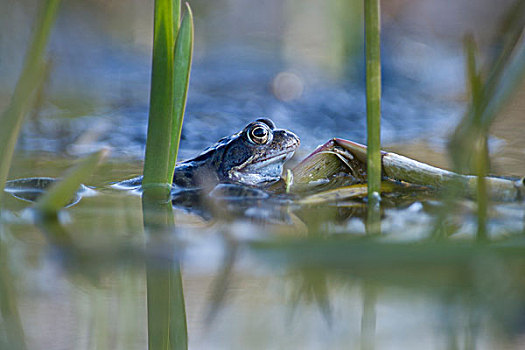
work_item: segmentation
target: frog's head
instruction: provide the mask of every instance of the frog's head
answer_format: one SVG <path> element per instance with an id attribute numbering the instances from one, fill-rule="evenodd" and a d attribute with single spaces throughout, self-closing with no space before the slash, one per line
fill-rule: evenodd
<path id="1" fill-rule="evenodd" d="M 242 131 L 226 139 L 221 140 L 223 145 L 221 153 L 216 155 L 221 158 L 215 160 L 215 164 L 218 175 L 223 180 L 237 182 L 250 185 L 258 185 L 277 181 L 280 179 L 283 169 L 283 165 L 287 160 L 291 158 L 300 143 L 299 138 L 293 133 L 284 129 L 277 129 L 272 121 L 268 119 L 259 119 L 247 125 Z"/>

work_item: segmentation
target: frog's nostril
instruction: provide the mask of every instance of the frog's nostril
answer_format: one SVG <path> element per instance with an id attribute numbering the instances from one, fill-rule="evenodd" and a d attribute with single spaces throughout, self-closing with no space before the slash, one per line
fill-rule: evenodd
<path id="1" fill-rule="evenodd" d="M 291 140 L 292 144 L 294 144 L 298 146 L 300 144 L 300 140 L 298 136 L 292 132 L 288 131 L 287 134 L 288 138 Z"/>

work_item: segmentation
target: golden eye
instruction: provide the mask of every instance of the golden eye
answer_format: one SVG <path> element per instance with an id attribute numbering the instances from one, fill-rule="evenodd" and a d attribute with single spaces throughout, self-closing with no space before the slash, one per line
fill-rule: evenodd
<path id="1" fill-rule="evenodd" d="M 269 139 L 269 130 L 266 128 L 262 126 L 257 125 L 250 129 L 248 133 L 248 137 L 251 142 L 257 144 L 265 144 Z"/>

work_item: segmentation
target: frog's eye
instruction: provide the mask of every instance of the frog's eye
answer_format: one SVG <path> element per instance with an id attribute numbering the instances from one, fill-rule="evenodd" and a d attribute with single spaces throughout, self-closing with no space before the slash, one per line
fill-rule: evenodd
<path id="1" fill-rule="evenodd" d="M 267 143 L 269 139 L 270 133 L 270 132 L 267 127 L 265 127 L 260 125 L 256 125 L 249 129 L 247 134 L 248 138 L 252 143 L 261 145 Z"/>

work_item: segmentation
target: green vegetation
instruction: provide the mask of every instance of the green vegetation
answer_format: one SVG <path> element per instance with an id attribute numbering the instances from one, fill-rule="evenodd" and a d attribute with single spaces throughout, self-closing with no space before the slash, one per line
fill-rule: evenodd
<path id="1" fill-rule="evenodd" d="M 210 244 L 223 254 L 223 264 L 208 292 L 210 273 L 193 275 L 185 281 L 193 312 L 200 310 L 201 294 L 210 297 L 205 323 L 254 320 L 260 334 L 236 325 L 216 329 L 247 334 L 254 347 L 270 347 L 297 330 L 293 321 L 319 312 L 322 320 L 313 334 L 323 336 L 325 320 L 328 337 L 334 337 L 332 324 L 347 316 L 345 308 L 355 316 L 359 311 L 354 302 L 356 289 L 362 293 L 361 348 L 374 348 L 376 320 L 383 314 L 376 312 L 376 304 L 407 299 L 410 307 L 423 304 L 426 313 L 435 306 L 458 313 L 462 319 L 474 316 L 484 332 L 487 318 L 501 319 L 500 329 L 521 332 L 525 285 L 522 276 L 525 268 L 523 228 L 512 228 L 486 244 L 476 244 L 460 236 L 435 242 L 426 230 L 426 217 L 444 221 L 452 212 L 446 201 L 419 199 L 416 188 L 400 182 L 381 181 L 381 176 L 450 191 L 451 203 L 460 194 L 477 198 L 477 238 L 488 242 L 489 199 L 513 201 L 511 211 L 521 211 L 523 192 L 513 180 L 490 177 L 487 141 L 491 123 L 525 76 L 525 44 L 515 15 L 506 22 L 507 39 L 496 59 L 480 59 L 473 36 L 464 40 L 470 108 L 449 143 L 456 171 L 475 175 L 457 175 L 380 149 L 381 84 L 379 0 L 365 0 L 368 147 L 338 139 L 331 140 L 287 174 L 286 191 L 301 197 L 285 205 L 275 202 L 279 216 L 266 207 L 236 227 L 223 218 L 213 223 L 193 216 L 180 242 L 178 233 L 186 229 L 176 225 L 169 191 L 178 152 L 193 53 L 193 18 L 189 5 L 181 22 L 181 3 L 171 0 L 155 1 L 155 29 L 148 134 L 142 203 L 137 196 L 100 190 L 97 197 L 84 200 L 81 206 L 68 211 L 71 222 L 61 223 L 58 214 L 108 151 L 100 151 L 79 162 L 39 199 L 36 208 L 40 214 L 36 223 L 15 211 L 8 212 L 0 225 L 0 324 L 0 348 L 24 349 L 35 340 L 34 319 L 50 317 L 76 303 L 88 311 L 71 309 L 80 316 L 71 329 L 59 330 L 71 338 L 84 339 L 97 348 L 132 348 L 148 337 L 148 349 L 188 349 L 188 328 L 181 267 L 185 244 L 192 248 L 203 240 L 206 255 Z M 44 77 L 44 49 L 59 2 L 47 0 L 21 75 L 8 109 L 2 114 L 0 180 L 3 186 L 20 126 Z M 283 335 L 266 333 L 273 323 L 280 325 L 281 309 L 296 309 L 305 301 L 319 304 L 319 311 L 299 310 L 297 317 L 284 320 L 295 329 L 283 328 Z M 384 192 L 382 208 L 390 208 L 382 228 L 389 236 L 361 236 L 360 221 L 366 208 L 362 199 L 368 195 L 367 233 L 381 232 L 378 195 Z M 369 183 L 320 190 L 326 182 L 342 172 L 356 178 L 365 172 Z M 470 232 L 458 228 L 471 212 L 470 201 L 464 200 L 450 232 Z M 392 204 L 401 187 L 410 204 L 420 201 L 413 212 Z M 198 347 L 221 336 L 196 324 L 195 335 L 212 335 Z M 475 347 L 477 325 L 468 320 L 469 347 Z M 415 218 L 416 225 L 399 228 L 397 214 Z M 269 312 L 271 319 L 245 314 L 256 303 L 256 312 Z M 229 303 L 231 298 L 252 288 L 256 293 L 243 295 L 240 302 Z M 147 289 L 147 328 L 144 323 L 144 284 Z M 121 277 L 124 282 L 131 277 L 136 283 L 121 283 L 120 290 L 113 289 Z M 255 274 L 244 265 L 244 259 L 257 268 Z M 259 205 L 264 200 L 249 198 L 249 204 Z M 42 297 L 39 283 L 44 280 L 46 294 Z M 337 346 L 339 338 L 335 337 L 326 344 Z M 40 305 L 49 302 L 51 312 Z M 470 315 L 460 307 L 471 307 Z M 235 338 L 237 348 L 245 345 Z M 263 265 L 277 266 L 266 271 Z M 444 215 L 436 215 L 443 206 Z M 227 317 L 218 314 L 224 308 Z"/>
<path id="2" fill-rule="evenodd" d="M 172 180 L 176 163 L 186 102 L 193 51 L 193 19 L 190 7 L 186 4 L 186 12 L 180 24 L 180 1 L 164 0 L 155 0 L 155 11 L 154 39 L 149 121 L 143 184 L 143 212 L 144 228 L 148 238 L 148 251 L 155 252 L 169 242 L 168 256 L 177 256 L 176 245 L 172 239 L 174 222 L 171 204 L 169 199 Z M 148 333 L 148 348 L 152 350 L 163 349 L 187 349 L 187 329 L 184 297 L 181 272 L 178 260 L 148 259 L 146 266 L 147 283 Z"/>
<path id="3" fill-rule="evenodd" d="M 366 78 L 366 88 L 367 130 L 367 170 L 369 214 L 367 221 L 370 233 L 378 233 L 380 230 L 379 204 L 380 196 L 379 198 L 381 183 L 380 125 L 381 111 L 381 71 L 380 48 L 380 0 L 364 0 L 365 24 Z"/>
<path id="4" fill-rule="evenodd" d="M 193 17 L 191 9 L 186 3 L 186 14 L 183 19 L 175 45 L 174 64 L 173 93 L 173 115 L 171 141 L 169 156 L 169 163 L 167 176 L 170 181 L 173 177 L 174 169 L 176 164 L 180 138 L 185 110 L 193 52 Z"/>
<path id="5" fill-rule="evenodd" d="M 3 240 L 0 240 L 0 319 L 2 322 L 5 333 L 5 341 L 0 333 L 0 347 L 2 348 L 18 350 L 23 350 L 27 348 L 26 344 L 24 331 L 18 310 L 17 295 L 15 288 L 13 284 L 14 279 L 10 271 L 9 252 L 7 245 Z"/>
<path id="6" fill-rule="evenodd" d="M 518 14 L 523 14 L 525 9 L 525 2 L 518 1 L 505 18 L 502 26 L 505 39 L 498 54 L 494 59 L 489 60 L 484 68 L 479 67 L 479 62 L 476 44 L 472 36 L 467 36 L 464 43 L 466 60 L 467 86 L 470 93 L 469 108 L 452 136 L 449 145 L 449 150 L 452 157 L 455 170 L 459 172 L 477 175 L 476 188 L 476 194 L 478 206 L 477 211 L 478 224 L 477 233 L 479 239 L 485 239 L 487 234 L 486 224 L 490 189 L 486 177 L 489 172 L 488 135 L 492 123 L 496 117 L 522 82 L 525 75 L 525 40 L 522 34 L 522 17 Z"/>
<path id="7" fill-rule="evenodd" d="M 185 107 L 193 49 L 193 18 L 189 5 L 179 30 L 180 1 L 164 0 L 156 0 L 155 5 L 155 16 L 152 73 L 150 97 L 150 108 L 148 124 L 148 133 L 145 158 L 143 187 L 149 194 L 159 198 L 168 198 L 170 190 L 177 154 Z"/>
<path id="8" fill-rule="evenodd" d="M 473 110 L 475 122 L 473 126 L 479 131 L 474 164 L 474 172 L 477 176 L 476 180 L 476 194 L 478 207 L 477 212 L 477 235 L 478 239 L 483 240 L 487 238 L 487 225 L 488 193 L 486 177 L 488 174 L 489 161 L 488 146 L 488 131 L 484 132 L 481 131 L 480 109 L 483 103 L 482 98 L 482 79 L 477 62 L 477 48 L 473 37 L 469 36 L 464 41 L 466 68 L 466 79 L 471 101 L 470 102 Z M 464 165 L 457 165 L 461 167 Z"/>
<path id="9" fill-rule="evenodd" d="M 171 181 L 168 177 L 169 154 L 171 138 L 173 107 L 173 47 L 175 35 L 178 31 L 179 18 L 173 18 L 174 10 L 173 0 L 156 0 L 155 4 L 154 21 L 154 36 L 149 113 L 143 184 L 144 189 L 153 186 L 162 186 L 160 196 L 168 197 Z"/>
<path id="10" fill-rule="evenodd" d="M 94 169 L 107 154 L 108 150 L 104 149 L 89 156 L 79 162 L 76 166 L 72 168 L 65 174 L 61 180 L 52 185 L 38 201 L 36 207 L 42 214 L 47 215 L 53 214 L 57 212 L 68 204 L 80 187 L 92 174 Z"/>
<path id="11" fill-rule="evenodd" d="M 0 121 L 2 125 L 0 129 L 0 198 L 2 197 L 3 191 L 10 167 L 14 149 L 23 120 L 32 105 L 35 93 L 38 90 L 44 79 L 46 70 L 46 64 L 44 58 L 45 51 L 52 27 L 60 4 L 60 0 L 47 0 L 39 14 L 33 33 L 33 38 L 26 54 L 25 60 L 22 72 L 16 86 L 9 105 L 0 117 Z"/>

